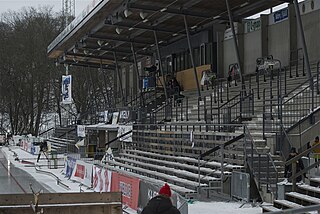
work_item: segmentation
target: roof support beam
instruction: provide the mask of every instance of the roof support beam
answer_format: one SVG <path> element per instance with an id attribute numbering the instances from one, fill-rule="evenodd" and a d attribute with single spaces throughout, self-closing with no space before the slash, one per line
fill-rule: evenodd
<path id="1" fill-rule="evenodd" d="M 184 8 L 186 10 L 196 4 L 200 2 L 202 0 L 188 0 L 185 4 L 181 5 L 183 9 Z M 173 17 L 175 15 L 173 14 L 167 14 L 169 13 L 165 14 L 160 18 L 157 20 L 156 24 L 153 25 L 156 26 L 169 19 Z M 131 34 L 132 37 L 136 37 L 144 33 L 147 30 L 139 30 Z M 116 48 L 117 47 L 123 44 L 125 42 L 120 42 L 116 44 Z"/>
<path id="2" fill-rule="evenodd" d="M 308 77 L 310 86 L 310 88 L 312 91 L 312 96 L 315 96 L 314 95 L 314 88 L 313 77 L 311 72 L 311 68 L 309 58 L 306 42 L 303 25 L 302 22 L 301 15 L 299 7 L 299 4 L 297 0 L 294 0 L 293 2 L 294 4 L 296 16 L 298 28 L 298 32 L 300 35 L 300 40 L 302 44 L 303 54 L 304 54 L 304 58 L 307 68 Z M 311 111 L 313 111 L 314 107 L 314 98 L 312 97 L 312 107 Z"/>
<path id="3" fill-rule="evenodd" d="M 105 25 L 110 26 L 122 27 L 129 28 L 129 30 L 134 29 L 139 29 L 143 30 L 154 31 L 168 33 L 172 34 L 173 33 L 177 33 L 177 31 L 161 28 L 153 26 L 143 24 L 142 26 L 141 22 L 131 23 L 126 22 L 128 23 L 123 22 L 115 23 L 114 24 L 110 21 L 108 19 L 105 23 Z"/>
<path id="4" fill-rule="evenodd" d="M 101 68 L 100 62 L 98 65 L 98 63 L 84 62 L 75 62 L 71 60 L 65 60 L 67 61 L 59 62 L 59 64 L 63 64 L 65 63 L 71 66 L 88 67 L 97 68 Z M 104 64 L 102 67 L 102 69 L 109 71 L 114 71 L 115 69 L 113 65 L 108 64 Z"/>
<path id="5" fill-rule="evenodd" d="M 66 55 L 78 57 L 80 57 L 92 59 L 107 60 L 114 61 L 114 58 L 110 57 L 102 57 L 91 55 L 82 54 L 78 53 L 67 53 Z M 128 63 L 132 63 L 134 62 L 130 60 L 126 60 L 122 59 L 123 60 L 118 60 L 119 62 Z"/>
<path id="6" fill-rule="evenodd" d="M 226 0 L 226 4 L 228 12 L 230 25 L 231 27 L 233 38 L 234 46 L 236 54 L 238 66 L 239 68 L 239 72 L 238 72 L 240 76 L 242 84 L 242 89 L 245 90 L 245 85 L 242 73 L 242 66 L 240 56 L 239 47 L 236 32 L 235 34 L 235 29 L 233 19 L 233 15 L 230 8 L 229 1 L 230 0 Z"/>
<path id="7" fill-rule="evenodd" d="M 145 5 L 133 3 L 128 4 L 129 8 L 134 9 L 146 11 L 160 12 L 172 14 L 179 15 L 183 15 L 195 17 L 202 18 L 209 18 L 213 16 L 206 14 L 190 10 L 182 10 L 170 8 L 163 7 L 159 6 L 151 5 Z"/>
<path id="8" fill-rule="evenodd" d="M 118 64 L 117 56 L 116 52 L 112 52 L 114 53 L 114 58 L 116 69 L 116 71 L 117 73 L 120 86 L 121 93 L 122 97 L 122 101 L 124 107 L 125 105 L 125 99 L 124 95 L 122 82 L 122 78 L 120 74 L 120 70 Z"/>
<path id="9" fill-rule="evenodd" d="M 167 105 L 168 101 L 167 86 L 166 77 L 164 75 L 162 64 L 161 56 L 161 52 L 160 52 L 158 40 L 156 31 L 152 31 L 154 32 L 154 37 L 157 51 L 160 71 L 163 79 L 163 84 L 164 90 L 166 101 L 165 101 Z"/>
<path id="10" fill-rule="evenodd" d="M 144 41 L 136 39 L 127 38 L 121 37 L 111 36 L 103 35 L 105 36 L 93 35 L 89 35 L 87 38 L 87 39 L 102 40 L 114 41 L 127 43 L 142 44 L 146 45 L 150 45 L 154 44 L 153 42 L 145 41 L 144 39 Z"/>
<path id="11" fill-rule="evenodd" d="M 191 44 L 189 30 L 186 18 L 186 16 L 184 16 L 184 20 L 185 28 L 187 36 L 188 45 L 189 47 L 189 51 L 191 62 L 194 72 L 194 77 L 196 82 L 198 94 L 198 100 L 201 100 L 201 94 L 200 89 L 199 82 L 196 69 L 194 61 L 192 45 Z"/>
<path id="12" fill-rule="evenodd" d="M 115 49 L 114 48 L 104 47 L 84 46 L 86 47 L 82 47 L 82 49 L 86 49 L 92 51 L 107 51 L 111 53 L 115 51 Z M 126 54 L 132 54 L 132 51 L 126 49 L 120 48 L 122 49 L 118 48 L 116 49 L 117 53 Z M 144 52 L 140 51 L 135 53 L 137 54 L 135 55 L 148 56 L 153 56 L 153 53 L 148 52 Z"/>

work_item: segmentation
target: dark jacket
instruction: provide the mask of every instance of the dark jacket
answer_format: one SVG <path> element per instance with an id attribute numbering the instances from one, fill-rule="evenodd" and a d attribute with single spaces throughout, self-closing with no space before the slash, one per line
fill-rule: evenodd
<path id="1" fill-rule="evenodd" d="M 158 195 L 150 200 L 147 205 L 143 210 L 141 214 L 180 214 L 180 212 L 177 208 L 173 206 L 171 201 L 170 198 L 168 198 L 164 196 Z"/>
<path id="2" fill-rule="evenodd" d="M 296 173 L 297 173 L 304 169 L 304 165 L 301 158 L 300 157 L 297 161 L 296 169 Z M 292 164 L 285 166 L 285 177 L 290 178 L 292 175 Z M 286 161 L 288 161 L 293 158 L 297 156 L 299 154 L 295 153 L 290 153 L 289 156 Z M 301 175 L 296 178 L 297 183 L 298 181 L 299 183 L 302 179 L 302 176 Z M 305 173 L 304 176 L 306 176 Z M 288 180 L 291 181 L 291 180 L 292 179 Z"/>

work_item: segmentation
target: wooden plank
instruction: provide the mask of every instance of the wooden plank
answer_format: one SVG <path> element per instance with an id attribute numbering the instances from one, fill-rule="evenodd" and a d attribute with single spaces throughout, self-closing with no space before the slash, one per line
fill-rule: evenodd
<path id="1" fill-rule="evenodd" d="M 117 192 L 107 193 L 99 193 L 91 192 L 89 193 L 42 193 L 39 197 L 41 201 L 41 203 L 49 204 L 70 203 L 83 203 L 110 202 L 114 202 L 121 201 L 121 194 Z M 34 201 L 34 198 L 32 194 L 13 194 L 9 195 L 0 195 L 0 204 L 3 205 L 13 205 L 30 204 L 30 201 Z"/>

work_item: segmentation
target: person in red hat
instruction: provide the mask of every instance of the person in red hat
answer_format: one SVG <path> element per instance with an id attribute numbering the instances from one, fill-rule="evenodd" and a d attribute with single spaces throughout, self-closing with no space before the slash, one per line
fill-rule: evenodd
<path id="1" fill-rule="evenodd" d="M 150 200 L 147 205 L 143 210 L 141 214 L 181 214 L 179 210 L 175 207 L 173 205 L 170 198 L 172 194 L 171 191 L 170 187 L 166 182 L 165 185 L 160 189 L 159 194 Z"/>

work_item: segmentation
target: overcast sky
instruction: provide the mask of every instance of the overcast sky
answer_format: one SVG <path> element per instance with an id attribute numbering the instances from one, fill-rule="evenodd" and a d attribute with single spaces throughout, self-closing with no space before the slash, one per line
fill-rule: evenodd
<path id="1" fill-rule="evenodd" d="M 38 8 L 39 6 L 43 6 L 47 5 L 52 6 L 55 12 L 58 12 L 62 10 L 62 0 L 0 0 L 0 13 L 6 12 L 9 10 L 19 11 L 21 8 L 26 7 L 33 7 Z M 92 0 L 76 0 L 76 7 L 75 11 L 76 15 L 80 13 Z"/>
<path id="2" fill-rule="evenodd" d="M 52 6 L 55 12 L 60 12 L 62 9 L 62 1 L 64 0 L 0 0 L 0 13 L 6 12 L 9 10 L 19 11 L 21 8 L 26 7 L 31 7 L 31 6 L 36 8 L 40 6 L 45 6 L 47 5 Z M 76 8 L 75 10 L 76 16 L 93 0 L 75 0 Z M 285 4 L 278 7 L 274 8 L 275 10 L 280 9 L 287 5 L 288 4 Z M 249 18 L 256 18 L 259 16 L 257 15 L 255 16 Z M 269 11 L 265 11 L 262 13 L 269 13 Z M 304 0 L 298 0 L 300 2 Z"/>

